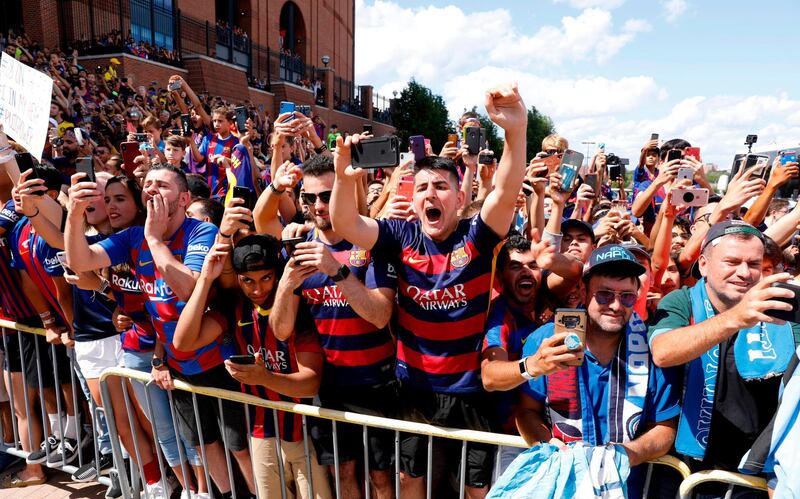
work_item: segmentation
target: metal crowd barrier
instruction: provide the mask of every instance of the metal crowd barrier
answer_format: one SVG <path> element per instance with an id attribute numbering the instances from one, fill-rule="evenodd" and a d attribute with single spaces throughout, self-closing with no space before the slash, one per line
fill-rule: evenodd
<path id="1" fill-rule="evenodd" d="M 21 373 L 22 387 L 21 394 L 15 388 L 6 364 L 3 374 L 7 382 L 13 435 L 2 435 L 0 442 L 0 451 L 22 458 L 27 458 L 30 453 L 39 450 L 40 442 L 46 442 L 52 434 L 52 429 L 48 429 L 49 423 L 45 400 L 45 390 L 42 379 L 43 369 L 53 369 L 56 410 L 59 415 L 66 415 L 66 401 L 62 392 L 55 345 L 47 344 L 55 365 L 44 365 L 42 361 L 42 352 L 39 342 L 33 341 L 37 383 L 33 386 L 29 386 L 28 377 L 24 365 L 27 356 L 23 351 L 23 333 L 45 337 L 45 329 L 31 327 L 0 319 L 3 350 L 6 354 L 6 363 L 9 351 L 9 335 L 16 335 L 18 351 L 22 366 Z M 56 468 L 71 474 L 85 464 L 81 443 L 88 437 L 93 442 L 95 463 L 99 458 L 99 450 L 96 437 L 98 417 L 103 408 L 97 407 L 92 401 L 88 401 L 89 409 L 93 415 L 87 422 L 91 421 L 91 432 L 87 434 L 82 423 L 84 410 L 82 402 L 86 400 L 77 377 L 76 363 L 73 351 L 67 348 L 70 365 L 70 384 L 70 398 L 77 422 L 76 426 L 78 447 L 77 465 L 66 463 L 65 458 L 59 463 L 50 463 L 46 460 L 42 465 L 49 468 Z M 23 406 L 25 418 L 28 422 L 26 435 L 20 435 L 20 430 L 16 415 L 18 403 Z M 31 422 L 40 417 L 41 436 L 34 435 Z M 58 431 L 63 437 L 65 429 L 63 418 L 58 417 Z M 110 478 L 101 475 L 96 481 L 108 486 L 111 482 Z M 26 403 L 32 390 L 37 392 L 31 404 Z M 23 450 L 22 438 L 27 440 L 29 451 Z M 35 410 L 38 401 L 39 415 Z"/>
<path id="2" fill-rule="evenodd" d="M 727 498 L 732 496 L 734 487 L 742 487 L 754 489 L 761 491 L 767 491 L 767 483 L 765 479 L 760 477 L 747 475 L 720 470 L 708 470 L 694 473 L 684 479 L 680 486 L 680 499 L 689 499 L 695 487 L 703 483 L 710 482 L 719 482 L 728 484 L 727 491 L 725 497 Z"/>

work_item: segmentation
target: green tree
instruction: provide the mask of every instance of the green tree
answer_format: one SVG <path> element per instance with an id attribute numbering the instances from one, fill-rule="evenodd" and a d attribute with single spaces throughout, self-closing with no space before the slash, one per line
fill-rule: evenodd
<path id="1" fill-rule="evenodd" d="M 447 139 L 447 135 L 452 128 L 448 115 L 448 111 L 443 98 L 412 79 L 398 97 L 392 110 L 392 122 L 396 129 L 396 133 L 402 142 L 401 147 L 405 150 L 408 144 L 408 137 L 412 135 L 422 135 L 431 140 L 431 145 L 436 155 L 440 151 Z"/>
<path id="2" fill-rule="evenodd" d="M 542 140 L 548 135 L 555 133 L 555 128 L 552 119 L 548 116 L 538 111 L 535 106 L 531 106 L 527 114 L 527 143 L 526 152 L 528 160 L 532 158 L 541 150 Z"/>

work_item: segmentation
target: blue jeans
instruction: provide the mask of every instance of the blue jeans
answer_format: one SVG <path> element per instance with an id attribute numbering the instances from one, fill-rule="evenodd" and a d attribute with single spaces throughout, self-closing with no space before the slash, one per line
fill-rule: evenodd
<path id="1" fill-rule="evenodd" d="M 138 403 L 149 420 L 154 423 L 156 435 L 163 453 L 170 467 L 179 466 L 181 462 L 176 433 L 170 409 L 168 393 L 154 384 L 147 385 L 147 390 L 154 415 L 149 414 L 144 384 L 135 380 L 130 380 Z M 151 373 L 151 360 L 153 356 L 152 352 L 138 352 L 124 351 L 123 356 L 125 367 L 147 373 Z M 190 445 L 181 439 L 184 454 L 190 464 L 198 466 L 202 463 L 200 454 Z"/>

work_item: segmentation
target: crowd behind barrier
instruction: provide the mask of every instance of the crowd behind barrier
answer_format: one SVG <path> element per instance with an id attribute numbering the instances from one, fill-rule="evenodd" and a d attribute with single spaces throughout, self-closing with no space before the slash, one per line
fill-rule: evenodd
<path id="1" fill-rule="evenodd" d="M 800 204 L 778 196 L 799 177 L 796 149 L 743 156 L 724 193 L 714 191 L 700 149 L 683 139 L 649 138 L 630 165 L 602 147 L 586 158 L 557 133 L 546 137 L 534 158 L 526 157 L 527 106 L 514 83 L 488 89 L 485 116 L 504 132 L 503 154 L 488 150 L 478 113 L 464 113 L 438 153 L 421 134 L 410 137 L 399 163 L 391 139 L 341 130 L 288 101 L 275 118 L 253 104 L 196 93 L 181 75 L 146 84 L 116 75 L 117 61 L 91 70 L 79 65 L 78 54 L 42 49 L 23 35 L 12 34 L 4 52 L 54 78 L 48 139 L 40 164 L 0 129 L 0 307 L 12 328 L 3 338 L 10 429 L 15 437 L 7 452 L 25 457 L 26 465 L 3 478 L 2 487 L 24 487 L 44 482 L 48 466 L 63 468 L 77 481 L 103 480 L 111 498 L 142 491 L 147 497 L 317 497 L 500 497 L 530 494 L 584 497 L 763 496 L 768 487 L 778 498 L 800 493 L 795 452 L 800 406 L 796 266 Z"/>

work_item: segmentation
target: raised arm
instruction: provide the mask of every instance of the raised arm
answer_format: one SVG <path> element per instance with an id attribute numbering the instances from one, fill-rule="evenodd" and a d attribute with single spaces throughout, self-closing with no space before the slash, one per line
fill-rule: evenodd
<path id="1" fill-rule="evenodd" d="M 302 169 L 288 161 L 282 164 L 276 171 L 277 176 L 272 178 L 272 183 L 262 193 L 259 197 L 253 211 L 253 215 L 256 231 L 260 233 L 270 234 L 280 240 L 283 227 L 278 217 L 278 209 L 282 198 L 287 189 L 294 189 L 302 176 Z"/>
<path id="2" fill-rule="evenodd" d="M 111 259 L 104 249 L 96 244 L 90 246 L 87 241 L 84 229 L 85 225 L 84 214 L 86 209 L 91 203 L 102 199 L 95 182 L 79 182 L 79 173 L 72 176 L 72 184 L 68 191 L 68 203 L 67 216 L 64 234 L 66 258 L 68 266 L 76 272 L 91 271 L 111 266 Z"/>
<path id="3" fill-rule="evenodd" d="M 332 224 L 335 231 L 346 240 L 365 249 L 371 249 L 377 241 L 379 233 L 379 224 L 373 219 L 360 215 L 354 196 L 356 184 L 366 172 L 360 168 L 354 169 L 351 165 L 351 144 L 357 144 L 360 139 L 360 135 L 352 135 L 343 140 L 340 136 L 336 138 L 337 146 L 334 155 L 334 163 L 336 174 L 330 205 L 330 215 Z"/>
<path id="4" fill-rule="evenodd" d="M 517 197 L 520 192 L 526 168 L 526 151 L 527 111 L 518 91 L 517 83 L 490 89 L 486 94 L 486 110 L 492 121 L 505 130 L 505 147 L 495 177 L 494 190 L 488 194 L 481 210 L 481 218 L 498 236 L 505 237 L 511 224 L 515 211 Z"/>
<path id="5" fill-rule="evenodd" d="M 784 167 L 780 163 L 780 157 L 776 157 L 773 164 L 769 180 L 764 190 L 756 199 L 743 217 L 743 220 L 755 226 L 759 225 L 763 222 L 770 204 L 780 187 L 792 179 L 797 178 L 800 171 L 798 168 L 798 163 L 787 163 Z"/>

